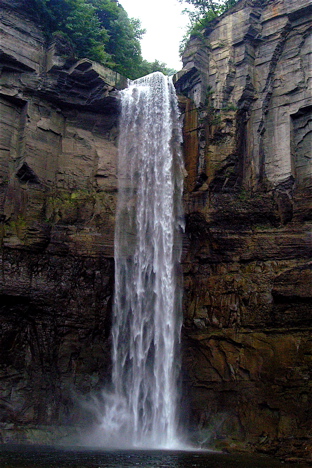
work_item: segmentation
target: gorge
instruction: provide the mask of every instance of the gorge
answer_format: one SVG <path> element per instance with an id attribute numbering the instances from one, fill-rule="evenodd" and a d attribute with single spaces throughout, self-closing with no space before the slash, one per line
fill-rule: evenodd
<path id="1" fill-rule="evenodd" d="M 311 2 L 307 0 L 240 0 L 237 5 L 216 20 L 198 37 L 191 38 L 183 56 L 184 69 L 173 78 L 184 117 L 183 150 L 186 171 L 183 198 L 186 221 L 182 257 L 184 280 L 182 343 L 183 403 L 189 415 L 188 427 L 194 441 L 229 450 L 256 450 L 295 460 L 311 460 L 311 386 L 312 358 L 311 319 L 311 113 L 312 105 Z M 100 390 L 111 374 L 111 331 L 114 278 L 114 231 L 117 187 L 116 170 L 120 90 L 126 87 L 125 78 L 87 59 L 76 61 L 60 37 L 48 45 L 42 29 L 23 10 L 23 0 L 1 0 L 0 237 L 1 241 L 0 312 L 0 378 L 1 438 L 4 442 L 34 440 L 45 442 L 64 440 L 87 424 L 84 409 L 76 402 L 79 397 Z"/>

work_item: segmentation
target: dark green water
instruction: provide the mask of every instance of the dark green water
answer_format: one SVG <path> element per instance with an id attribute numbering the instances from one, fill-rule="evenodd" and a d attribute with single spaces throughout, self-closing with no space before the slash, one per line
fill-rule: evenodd
<path id="1" fill-rule="evenodd" d="M 282 467 L 286 468 L 291 467 L 293 468 L 305 465 L 292 464 L 290 465 L 268 457 L 259 455 L 254 456 L 246 455 L 229 455 L 225 454 L 201 451 L 194 452 L 174 451 L 109 451 L 74 449 L 63 449 L 50 447 L 36 446 L 28 447 L 24 446 L 2 445 L 0 448 L 0 468 L 117 468 L 126 468 L 130 467 L 149 468 L 187 468 L 191 467 L 204 468 L 275 468 Z"/>

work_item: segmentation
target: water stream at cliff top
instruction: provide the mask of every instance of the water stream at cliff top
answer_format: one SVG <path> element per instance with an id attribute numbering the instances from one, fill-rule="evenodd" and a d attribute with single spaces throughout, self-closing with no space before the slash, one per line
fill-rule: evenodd
<path id="1" fill-rule="evenodd" d="M 178 384 L 180 368 L 181 290 L 179 283 L 179 264 L 181 253 L 181 232 L 183 228 L 182 203 L 183 175 L 181 149 L 182 135 L 176 95 L 172 80 L 157 72 L 132 82 L 121 94 L 122 106 L 120 126 L 118 176 L 118 200 L 115 237 L 115 297 L 112 333 L 113 341 L 113 366 L 112 377 L 114 392 L 107 396 L 106 412 L 102 422 L 106 442 L 137 447 L 173 447 L 178 445 Z"/>

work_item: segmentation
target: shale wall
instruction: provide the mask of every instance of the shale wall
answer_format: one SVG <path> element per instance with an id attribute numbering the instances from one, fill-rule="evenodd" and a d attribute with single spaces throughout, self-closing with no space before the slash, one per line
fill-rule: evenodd
<path id="1" fill-rule="evenodd" d="M 184 243 L 183 403 L 191 417 L 189 423 L 195 441 L 227 447 L 256 449 L 284 456 L 311 458 L 311 394 L 312 350 L 311 327 L 312 276 L 311 269 L 311 136 L 312 114 L 311 9 L 310 0 L 241 0 L 234 8 L 212 23 L 211 27 L 189 41 L 184 56 L 184 69 L 174 78 L 184 116 L 185 194 L 186 229 Z M 122 77 L 88 60 L 75 61 L 69 46 L 60 37 L 51 44 L 21 0 L 1 0 L 0 181 L 0 418 L 0 431 L 3 441 L 43 438 L 44 428 L 81 426 L 82 410 L 77 402 L 81 396 L 100 389 L 110 376 L 110 328 L 113 282 L 113 238 L 116 195 L 116 144 L 119 107 L 118 90 L 126 85 Z"/>
<path id="2" fill-rule="evenodd" d="M 229 12 L 216 20 L 201 35 L 191 38 L 183 55 L 184 69 L 177 75 L 176 90 L 184 96 L 185 121 L 184 130 L 185 160 L 187 173 L 185 198 L 186 230 L 184 265 L 184 335 L 186 379 L 193 415 L 202 431 L 202 439 L 218 438 L 220 445 L 230 436 L 238 441 L 247 440 L 262 450 L 277 454 L 287 451 L 311 457 L 311 378 L 312 364 L 311 315 L 312 281 L 311 258 L 312 118 L 311 3 L 307 1 L 256 1 L 242 0 Z"/>
<path id="3" fill-rule="evenodd" d="M 78 399 L 98 388 L 109 378 L 110 346 L 109 342 L 113 285 L 113 245 L 116 196 L 116 144 L 119 103 L 117 89 L 125 86 L 125 79 L 110 70 L 87 60 L 76 61 L 67 43 L 60 39 L 50 43 L 27 9 L 27 2 L 1 1 L 1 29 L 0 50 L 1 70 L 0 113 L 1 117 L 0 138 L 0 241 L 1 245 L 0 266 L 0 403 L 3 440 L 31 438 L 29 431 L 50 425 L 65 426 L 81 423 Z"/>

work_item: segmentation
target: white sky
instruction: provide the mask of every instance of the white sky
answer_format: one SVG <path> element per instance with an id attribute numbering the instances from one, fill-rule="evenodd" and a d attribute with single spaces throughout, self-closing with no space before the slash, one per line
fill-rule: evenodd
<path id="1" fill-rule="evenodd" d="M 182 67 L 182 63 L 179 56 L 179 45 L 185 33 L 189 17 L 181 12 L 185 6 L 180 4 L 177 0 L 119 0 L 119 2 L 124 8 L 130 18 L 136 18 L 140 19 L 142 27 L 147 30 L 141 41 L 141 45 L 143 58 L 151 62 L 156 59 L 167 64 L 168 68 L 173 68 L 179 71 Z"/>

